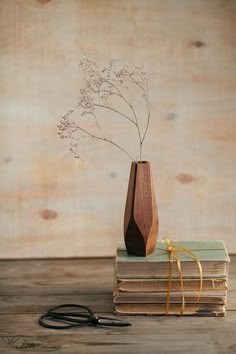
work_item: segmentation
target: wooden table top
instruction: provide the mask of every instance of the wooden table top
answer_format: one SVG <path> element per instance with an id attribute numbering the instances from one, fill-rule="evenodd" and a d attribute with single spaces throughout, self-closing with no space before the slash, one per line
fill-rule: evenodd
<path id="1" fill-rule="evenodd" d="M 97 313 L 109 316 L 118 316 L 113 314 L 112 290 L 113 286 L 113 266 L 114 262 L 113 258 L 99 259 L 71 259 L 49 260 L 28 260 L 0 261 L 0 353 L 21 353 L 25 351 L 35 354 L 44 352 L 75 353 L 102 353 L 106 354 L 145 353 L 218 354 L 236 353 L 236 256 L 231 256 L 228 302 L 227 307 L 227 314 L 225 318 L 202 317 L 148 316 L 122 316 L 121 318 L 127 320 L 132 323 L 132 327 L 117 328 L 85 327 L 63 330 L 53 330 L 40 327 L 37 322 L 39 315 L 46 311 L 49 306 L 65 303 L 74 303 L 88 305 Z"/>

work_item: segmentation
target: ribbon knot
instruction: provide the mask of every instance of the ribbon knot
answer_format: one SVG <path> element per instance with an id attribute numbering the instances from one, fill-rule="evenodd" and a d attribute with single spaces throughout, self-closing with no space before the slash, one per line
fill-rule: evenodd
<path id="1" fill-rule="evenodd" d="M 168 246 L 166 250 L 170 252 L 172 252 L 173 251 L 173 247 L 172 246 Z"/>
<path id="2" fill-rule="evenodd" d="M 176 250 L 186 253 L 191 256 L 196 263 L 198 267 L 200 279 L 199 286 L 199 294 L 195 303 L 196 304 L 199 300 L 201 295 L 202 289 L 203 276 L 201 263 L 194 253 L 192 252 L 188 249 L 182 246 L 173 244 L 172 239 L 171 241 L 168 237 L 164 237 L 161 242 L 167 242 L 168 246 L 167 246 L 166 250 L 169 254 L 169 267 L 168 282 L 168 286 L 166 298 L 166 309 L 165 314 L 168 315 L 169 309 L 172 280 L 172 274 L 173 260 L 175 260 L 177 265 L 177 268 L 179 276 L 179 280 L 181 291 L 182 303 L 179 315 L 181 315 L 184 313 L 185 303 L 184 289 L 183 280 L 183 276 L 181 266 L 180 258 Z"/>

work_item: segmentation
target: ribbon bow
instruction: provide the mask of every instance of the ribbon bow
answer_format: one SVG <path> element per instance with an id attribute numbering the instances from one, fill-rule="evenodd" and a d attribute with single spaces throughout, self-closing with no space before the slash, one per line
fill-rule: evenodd
<path id="1" fill-rule="evenodd" d="M 198 267 L 200 277 L 199 290 L 199 294 L 195 303 L 195 304 L 198 302 L 201 295 L 202 289 L 203 276 L 201 263 L 194 253 L 192 252 L 188 249 L 182 246 L 173 244 L 172 240 L 171 240 L 167 237 L 163 237 L 161 242 L 167 242 L 168 246 L 167 245 L 166 251 L 169 252 L 169 265 L 168 286 L 166 300 L 166 309 L 165 314 L 168 315 L 169 309 L 170 297 L 172 281 L 172 272 L 173 260 L 177 261 L 176 262 L 179 276 L 179 280 L 182 296 L 182 303 L 179 315 L 181 316 L 184 312 L 185 304 L 184 287 L 183 282 L 183 278 L 181 266 L 180 258 L 177 252 L 176 253 L 177 250 L 186 253 L 192 257 L 196 263 Z"/>

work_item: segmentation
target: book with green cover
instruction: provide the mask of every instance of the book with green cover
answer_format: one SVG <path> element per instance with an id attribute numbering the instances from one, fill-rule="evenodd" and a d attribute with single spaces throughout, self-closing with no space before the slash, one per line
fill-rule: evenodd
<path id="1" fill-rule="evenodd" d="M 168 243 L 159 241 L 156 245 L 155 251 L 150 255 L 146 257 L 141 257 L 128 255 L 124 244 L 123 242 L 118 245 L 115 263 L 116 278 L 168 278 L 169 274 L 169 252 L 167 251 Z M 186 248 L 193 253 L 197 257 L 201 264 L 203 273 L 203 278 L 212 277 L 227 277 L 228 263 L 229 265 L 230 259 L 227 250 L 223 241 L 175 241 L 173 245 L 178 245 Z M 180 250 L 176 249 L 178 255 L 181 263 L 181 269 L 183 277 L 199 278 L 200 275 L 198 267 L 194 259 L 187 253 Z M 179 277 L 178 269 L 175 261 L 173 261 L 172 274 L 172 278 Z"/>

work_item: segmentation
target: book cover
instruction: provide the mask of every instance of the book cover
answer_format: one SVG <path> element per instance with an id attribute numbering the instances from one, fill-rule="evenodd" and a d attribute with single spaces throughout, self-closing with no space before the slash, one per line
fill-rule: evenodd
<path id="1" fill-rule="evenodd" d="M 141 278 L 145 277 L 149 278 L 156 277 L 168 277 L 169 269 L 169 253 L 166 249 L 168 244 L 164 242 L 157 242 L 155 250 L 152 254 L 146 257 L 141 257 L 128 255 L 124 244 L 123 242 L 118 245 L 115 263 L 116 269 L 116 276 L 119 278 Z M 224 243 L 223 241 L 177 241 L 173 244 L 182 246 L 193 252 L 201 263 L 204 277 L 226 277 L 227 275 L 228 266 L 230 259 Z M 199 277 L 199 270 L 195 261 L 190 255 L 180 250 L 176 250 L 177 253 L 181 262 L 181 268 L 183 273 L 183 277 Z M 173 263 L 172 277 L 178 277 L 178 271 L 175 260 Z"/>
<path id="2" fill-rule="evenodd" d="M 175 241 L 174 244 L 181 246 L 186 248 L 195 254 L 200 261 L 220 261 L 229 262 L 230 260 L 227 250 L 223 241 L 219 240 L 213 240 L 211 241 Z M 166 251 L 167 243 L 165 242 L 158 241 L 154 252 L 148 256 L 143 257 L 128 255 L 125 246 L 124 242 L 119 242 L 117 249 L 117 261 L 120 262 L 130 262 L 128 263 L 137 262 L 169 262 L 169 252 Z M 193 258 L 188 254 L 179 250 L 176 250 L 180 258 L 180 262 L 189 261 L 193 261 Z"/>

